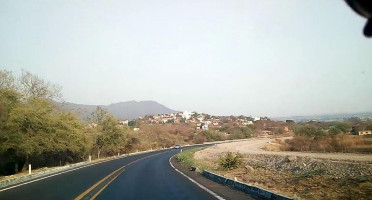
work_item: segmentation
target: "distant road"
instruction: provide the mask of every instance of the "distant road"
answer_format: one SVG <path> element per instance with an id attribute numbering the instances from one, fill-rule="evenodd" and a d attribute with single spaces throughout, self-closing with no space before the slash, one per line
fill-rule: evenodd
<path id="1" fill-rule="evenodd" d="M 0 192 L 0 199 L 3 200 L 39 199 L 37 200 L 80 199 L 108 199 L 112 200 L 119 199 L 200 199 L 207 200 L 216 198 L 193 183 L 174 170 L 169 163 L 169 158 L 179 152 L 179 149 L 172 149 L 127 157 L 90 166 L 34 182 Z"/>

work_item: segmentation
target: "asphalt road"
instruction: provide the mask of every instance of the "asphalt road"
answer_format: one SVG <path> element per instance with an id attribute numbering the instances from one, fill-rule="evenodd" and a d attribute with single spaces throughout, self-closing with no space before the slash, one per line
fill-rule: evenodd
<path id="1" fill-rule="evenodd" d="M 89 199 L 93 197 L 97 199 L 199 199 L 215 199 L 215 197 L 202 189 L 171 168 L 169 164 L 169 158 L 180 151 L 179 149 L 172 149 L 127 157 L 90 166 L 27 184 L 0 192 L 0 200 L 7 200 L 34 199 L 43 200 L 74 199 L 78 197 L 78 199 Z"/>

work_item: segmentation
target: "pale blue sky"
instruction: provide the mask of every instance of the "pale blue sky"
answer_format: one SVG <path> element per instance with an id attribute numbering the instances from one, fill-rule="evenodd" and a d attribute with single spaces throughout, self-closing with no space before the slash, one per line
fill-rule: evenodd
<path id="1" fill-rule="evenodd" d="M 137 100 L 154 100 L 176 110 L 185 110 L 203 112 L 218 115 L 251 115 L 282 116 L 372 111 L 372 39 L 366 39 L 362 34 L 362 29 L 366 20 L 356 15 L 342 0 L 313 0 L 309 1 L 289 0 L 224 0 L 185 0 L 79 1 L 32 1 L 0 0 L 0 69 L 11 70 L 17 74 L 23 69 L 62 86 L 62 92 L 66 101 L 84 104 L 107 104 L 124 101 Z"/>

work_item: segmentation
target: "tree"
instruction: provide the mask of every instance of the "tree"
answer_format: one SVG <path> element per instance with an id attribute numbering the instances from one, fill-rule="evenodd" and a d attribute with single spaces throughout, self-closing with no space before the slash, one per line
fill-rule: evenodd
<path id="1" fill-rule="evenodd" d="M 50 83 L 52 82 L 45 81 L 27 71 L 22 71 L 22 75 L 19 79 L 20 86 L 19 86 L 21 91 L 25 96 L 25 98 L 35 97 L 53 100 L 58 100 L 56 101 L 62 100 L 62 96 L 60 92 L 61 91 L 61 87 L 55 84 Z"/>
<path id="2" fill-rule="evenodd" d="M 96 107 L 96 108 L 91 114 L 89 118 L 89 121 L 97 124 L 102 124 L 105 118 L 109 115 L 107 111 L 101 107 L 99 106 Z"/>
<path id="3" fill-rule="evenodd" d="M 113 116 L 109 114 L 106 110 L 98 106 L 95 111 L 91 113 L 90 121 L 95 123 L 99 126 L 93 131 L 96 132 L 95 146 L 97 149 L 97 157 L 99 158 L 102 151 L 109 154 L 117 153 L 125 150 L 126 143 L 126 139 L 125 128 L 119 127 L 119 120 Z M 131 127 L 132 120 L 127 124 Z"/>
<path id="4" fill-rule="evenodd" d="M 128 122 L 128 126 L 132 127 L 136 126 L 136 121 L 134 120 L 132 120 Z"/>
<path id="5" fill-rule="evenodd" d="M 12 73 L 12 72 L 4 70 L 0 70 L 0 89 L 11 89 L 15 90 L 16 89 L 16 85 L 15 78 Z"/>
<path id="6" fill-rule="evenodd" d="M 180 120 L 180 123 L 185 123 L 186 122 L 186 118 L 182 117 Z"/>
<path id="7" fill-rule="evenodd" d="M 249 126 L 245 127 L 236 127 L 228 128 L 227 131 L 230 135 L 230 139 L 240 139 L 252 137 L 252 136 L 254 133 L 254 128 L 252 126 Z"/>
<path id="8" fill-rule="evenodd" d="M 14 161 L 18 163 L 18 170 L 22 169 L 23 164 L 31 162 L 38 167 L 40 161 L 48 162 L 46 155 L 58 157 L 60 164 L 64 163 L 66 159 L 70 162 L 76 158 L 80 158 L 86 149 L 86 139 L 83 133 L 81 122 L 72 115 L 68 113 L 57 113 L 52 104 L 49 100 L 37 98 L 32 98 L 27 101 L 18 105 L 9 112 L 9 116 L 2 128 L 0 151 Z M 57 163 L 54 161 L 49 161 L 49 163 Z"/>
<path id="9" fill-rule="evenodd" d="M 328 133 L 331 135 L 335 135 L 339 134 L 348 133 L 350 129 L 350 126 L 348 124 L 339 122 L 334 124 L 329 128 Z"/>
<path id="10" fill-rule="evenodd" d="M 97 138 L 97 142 L 96 144 L 98 148 L 98 157 L 102 150 L 109 154 L 118 153 L 125 150 L 126 142 L 126 138 L 125 129 L 118 126 L 119 122 L 116 118 L 110 115 L 108 115 L 103 121 L 99 128 L 100 128 L 101 133 Z"/>
<path id="11" fill-rule="evenodd" d="M 324 130 L 323 130 L 319 127 L 312 125 L 306 125 L 296 130 L 295 129 L 295 134 L 301 136 L 313 137 L 320 136 L 325 136 L 326 134 Z"/>
<path id="12" fill-rule="evenodd" d="M 0 89 L 0 130 L 5 123 L 9 116 L 9 112 L 18 104 L 20 103 L 20 100 L 21 94 L 12 89 L 6 88 L 2 89 Z"/>
<path id="13" fill-rule="evenodd" d="M 61 112 L 57 109 L 51 101 L 61 97 L 58 87 L 37 77 L 28 72 L 23 72 L 19 79 L 14 78 L 11 72 L 4 71 L 0 71 L 0 156 L 0 173 L 5 174 L 12 174 L 22 170 L 25 163 L 32 162 L 34 167 L 61 164 L 65 162 L 71 162 L 82 159 L 87 148 L 86 138 L 84 132 L 83 126 L 79 120 L 69 113 Z"/>
<path id="14" fill-rule="evenodd" d="M 170 119 L 165 122 L 167 123 L 172 123 L 173 124 L 174 123 L 174 119 Z"/>

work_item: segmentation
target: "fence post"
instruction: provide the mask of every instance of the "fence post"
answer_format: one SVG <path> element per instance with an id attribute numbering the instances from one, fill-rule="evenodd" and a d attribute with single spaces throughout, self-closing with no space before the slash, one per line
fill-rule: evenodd
<path id="1" fill-rule="evenodd" d="M 88 161 L 91 162 L 91 155 L 89 155 L 89 157 Z"/>
<path id="2" fill-rule="evenodd" d="M 30 163 L 28 167 L 29 169 L 29 176 L 31 173 L 31 165 Z"/>

